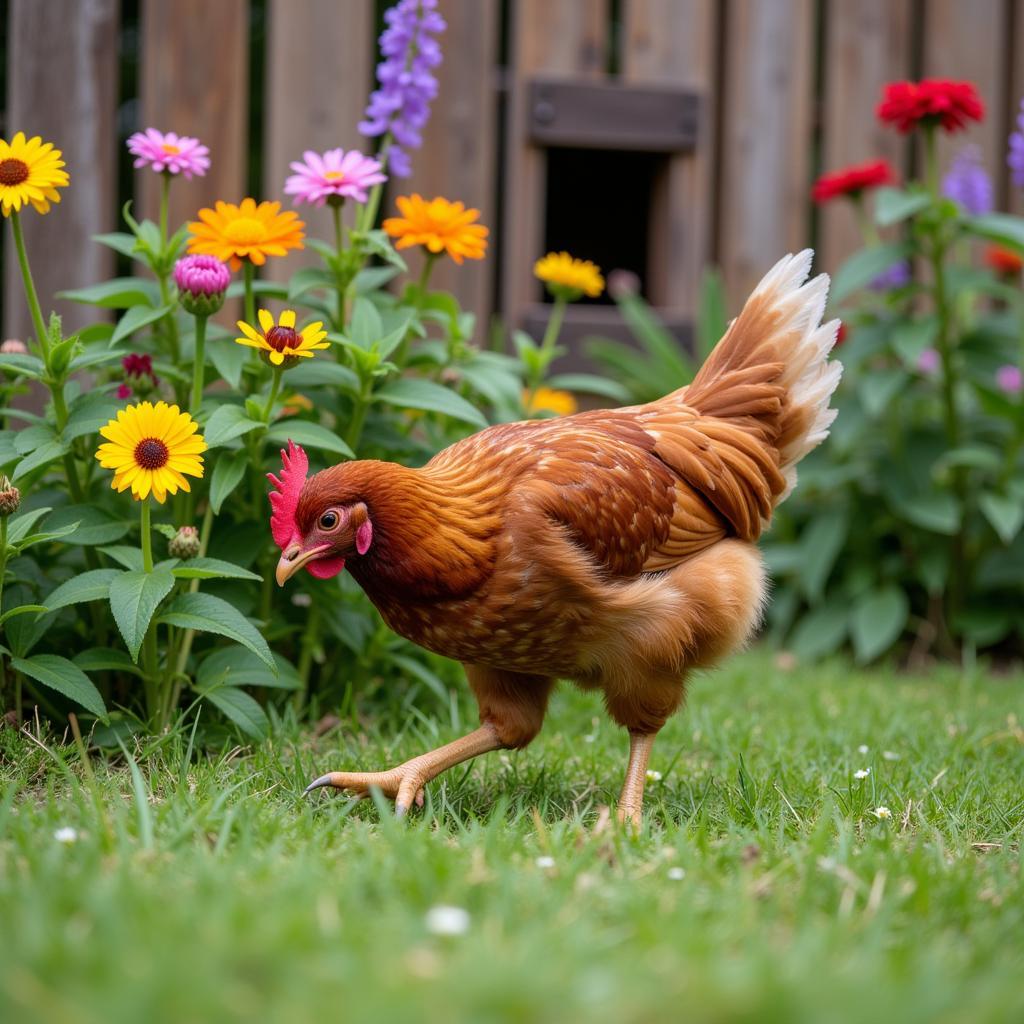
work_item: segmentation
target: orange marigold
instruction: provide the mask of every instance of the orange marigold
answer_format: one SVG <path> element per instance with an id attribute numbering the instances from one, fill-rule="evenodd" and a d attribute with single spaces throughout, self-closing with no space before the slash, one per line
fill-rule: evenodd
<path id="1" fill-rule="evenodd" d="M 294 211 L 281 212 L 281 203 L 266 201 L 257 204 L 253 198 L 246 198 L 238 205 L 217 201 L 214 209 L 204 208 L 198 212 L 199 220 L 188 223 L 193 236 L 188 245 L 189 253 L 210 255 L 230 264 L 232 270 L 237 271 L 246 260 L 257 266 L 264 265 L 268 256 L 284 256 L 289 249 L 302 249 L 305 225 Z"/>
<path id="2" fill-rule="evenodd" d="M 434 255 L 446 252 L 459 265 L 465 259 L 482 259 L 485 254 L 488 228 L 475 222 L 479 216 L 479 210 L 465 207 L 462 202 L 452 202 L 440 197 L 428 201 L 418 194 L 397 197 L 396 203 L 402 216 L 384 219 L 383 226 L 388 235 L 397 240 L 396 248 L 401 249 L 421 245 Z"/>

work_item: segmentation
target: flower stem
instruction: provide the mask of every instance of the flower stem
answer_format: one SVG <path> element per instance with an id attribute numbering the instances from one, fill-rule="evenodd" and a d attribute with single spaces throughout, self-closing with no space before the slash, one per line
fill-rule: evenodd
<path id="1" fill-rule="evenodd" d="M 205 342 L 207 322 L 207 317 L 196 315 L 195 320 L 195 346 L 193 364 L 193 378 L 190 411 L 194 416 L 198 413 L 202 399 L 205 371 Z"/>
<path id="2" fill-rule="evenodd" d="M 265 423 L 269 424 L 274 404 L 278 396 L 282 382 L 283 368 L 274 366 L 270 393 L 262 414 L 262 418 Z"/>
<path id="3" fill-rule="evenodd" d="M 0 519 L 0 612 L 2 612 L 2 602 L 4 582 L 8 553 L 7 537 L 8 533 L 8 517 L 3 515 Z M 2 655 L 0 655 L 0 664 L 2 664 Z"/>
<path id="4" fill-rule="evenodd" d="M 158 656 L 156 638 L 156 628 L 152 622 L 148 625 L 143 641 L 143 660 L 147 705 L 150 716 L 159 715 L 158 674 Z M 150 505 L 148 497 L 141 500 L 140 517 L 140 542 L 143 559 L 143 570 L 150 574 L 153 570 Z"/>
<path id="5" fill-rule="evenodd" d="M 380 204 L 383 188 L 383 183 L 379 183 L 373 186 L 367 202 L 362 209 L 357 224 L 357 230 L 364 232 L 371 230 L 375 223 Z M 386 169 L 389 150 L 391 146 L 392 138 L 389 131 L 383 138 L 376 156 L 381 164 L 382 169 Z"/>
<path id="6" fill-rule="evenodd" d="M 357 453 L 357 449 L 370 405 L 370 395 L 372 391 L 372 382 L 364 382 L 359 396 L 355 401 L 352 415 L 345 432 L 344 439 L 353 452 Z"/>
<path id="7" fill-rule="evenodd" d="M 342 216 L 342 203 L 332 202 L 330 204 L 332 212 L 335 236 L 335 246 L 338 257 L 342 257 L 344 250 L 344 240 Z"/>
<path id="8" fill-rule="evenodd" d="M 254 265 L 248 260 L 243 260 L 243 267 L 244 295 L 244 311 L 245 321 L 254 326 L 256 322 L 255 301 L 253 286 L 254 280 Z"/>
<path id="9" fill-rule="evenodd" d="M 568 301 L 564 295 L 556 295 L 552 310 L 541 343 L 537 368 L 530 373 L 529 386 L 525 404 L 527 410 L 531 409 L 536 389 L 541 383 L 552 359 L 567 308 Z"/>
<path id="10" fill-rule="evenodd" d="M 162 173 L 161 179 L 159 222 L 161 246 L 162 253 L 166 250 L 168 238 L 169 199 L 171 180 L 171 175 L 167 173 Z"/>
<path id="11" fill-rule="evenodd" d="M 49 340 L 29 264 L 19 215 L 18 211 L 11 210 L 10 217 L 17 256 L 34 329 L 37 335 L 37 340 L 43 355 L 44 362 L 49 363 Z"/>
<path id="12" fill-rule="evenodd" d="M 143 558 L 143 570 L 148 573 L 153 571 L 153 565 L 151 535 L 151 518 L 149 498 L 141 500 L 140 519 L 141 541 L 141 550 Z"/>

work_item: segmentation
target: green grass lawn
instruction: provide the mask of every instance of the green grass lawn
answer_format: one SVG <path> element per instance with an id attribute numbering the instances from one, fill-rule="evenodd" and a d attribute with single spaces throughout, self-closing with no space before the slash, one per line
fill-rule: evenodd
<path id="1" fill-rule="evenodd" d="M 561 689 L 541 737 L 525 753 L 489 755 L 428 787 L 427 807 L 403 822 L 329 793 L 301 800 L 302 785 L 321 770 L 382 767 L 451 737 L 473 721 L 468 703 L 402 720 L 390 712 L 364 728 L 342 727 L 316 739 L 285 724 L 268 745 L 189 761 L 187 735 L 140 754 L 137 778 L 124 760 L 94 761 L 91 786 L 71 748 L 43 735 L 51 754 L 9 729 L 0 732 L 0 1020 L 5 1022 L 384 1021 L 900 1021 L 1007 1021 L 1024 1019 L 1024 911 L 1018 842 L 1024 821 L 1024 678 L 938 672 L 926 678 L 829 666 L 786 672 L 756 651 L 693 684 L 688 709 L 666 728 L 654 753 L 646 823 L 640 836 L 594 826 L 619 789 L 627 743 L 592 697 Z M 469 913 L 463 934 L 432 934 L 427 912 L 444 904 Z M 64 828 L 77 830 L 73 843 L 54 838 Z"/>

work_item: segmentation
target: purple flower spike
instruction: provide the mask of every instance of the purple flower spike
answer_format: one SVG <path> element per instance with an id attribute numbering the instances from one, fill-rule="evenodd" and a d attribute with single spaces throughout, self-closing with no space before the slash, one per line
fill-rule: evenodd
<path id="1" fill-rule="evenodd" d="M 877 291 L 887 291 L 896 289 L 907 285 L 911 279 L 911 269 L 909 263 L 905 261 L 899 261 L 888 268 L 876 277 L 870 284 L 871 289 Z"/>
<path id="2" fill-rule="evenodd" d="M 385 12 L 386 27 L 379 40 L 383 60 L 377 67 L 378 89 L 372 93 L 359 131 L 366 137 L 377 137 L 390 133 L 393 140 L 388 152 L 389 170 L 399 177 L 410 177 L 412 167 L 407 150 L 418 148 L 422 143 L 422 130 L 430 117 L 430 102 L 437 96 L 438 84 L 432 70 L 442 62 L 442 53 L 436 36 L 445 30 L 446 23 L 436 9 L 437 0 L 401 0 Z"/>
<path id="3" fill-rule="evenodd" d="M 953 161 L 943 181 L 943 194 L 959 203 L 967 213 L 977 216 L 991 212 L 993 208 L 993 192 L 991 180 L 983 165 L 981 151 L 977 146 L 969 145 L 962 148 Z"/>
<path id="4" fill-rule="evenodd" d="M 1012 182 L 1017 187 L 1024 189 L 1024 100 L 1022 100 L 1020 111 L 1017 118 L 1017 129 L 1009 136 L 1009 148 L 1007 160 L 1011 173 Z"/>
<path id="5" fill-rule="evenodd" d="M 999 389 L 1008 395 L 1014 396 L 1019 395 L 1024 391 L 1024 373 L 1019 366 L 1012 365 L 1004 365 L 996 371 L 996 383 Z"/>

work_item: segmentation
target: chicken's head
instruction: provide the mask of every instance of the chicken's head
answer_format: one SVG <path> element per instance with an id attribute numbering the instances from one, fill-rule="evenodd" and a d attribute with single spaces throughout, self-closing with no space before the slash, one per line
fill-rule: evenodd
<path id="1" fill-rule="evenodd" d="M 274 539 L 282 552 L 276 571 L 277 583 L 282 586 L 295 572 L 304 567 L 314 576 L 321 579 L 331 578 L 341 572 L 348 557 L 366 554 L 372 542 L 373 529 L 365 503 L 339 501 L 328 492 L 315 489 L 304 495 L 307 481 L 308 460 L 303 449 L 289 440 L 288 451 L 282 450 L 282 469 L 280 475 L 267 474 L 274 488 L 269 495 L 272 508 L 271 527 Z M 300 512 L 300 501 L 304 496 L 303 508 Z"/>

